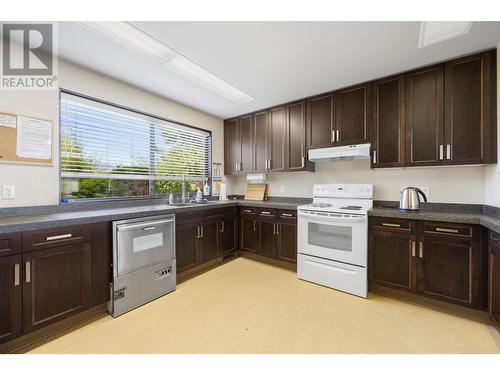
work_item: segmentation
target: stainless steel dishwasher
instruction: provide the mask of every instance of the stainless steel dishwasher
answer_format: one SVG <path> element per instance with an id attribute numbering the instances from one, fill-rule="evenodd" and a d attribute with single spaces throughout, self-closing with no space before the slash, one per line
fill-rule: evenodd
<path id="1" fill-rule="evenodd" d="M 176 284 L 175 235 L 175 215 L 161 215 L 113 222 L 113 280 L 111 284 L 111 298 L 107 309 L 114 318 L 150 301 L 175 290 Z"/>

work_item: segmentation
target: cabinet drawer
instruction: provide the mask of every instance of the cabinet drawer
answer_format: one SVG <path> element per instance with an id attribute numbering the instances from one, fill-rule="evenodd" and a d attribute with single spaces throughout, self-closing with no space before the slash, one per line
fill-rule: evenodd
<path id="1" fill-rule="evenodd" d="M 21 233 L 10 233 L 8 234 L 0 234 L 0 256 L 13 255 L 20 253 L 21 249 Z"/>
<path id="2" fill-rule="evenodd" d="M 257 211 L 257 208 L 253 207 L 241 207 L 240 210 L 240 214 L 245 215 L 256 215 Z"/>
<path id="3" fill-rule="evenodd" d="M 27 232 L 23 233 L 23 248 L 25 252 L 65 245 L 89 241 L 90 237 L 90 227 L 86 225 L 81 226 L 75 226 L 58 228 Z"/>
<path id="4" fill-rule="evenodd" d="M 371 228 L 379 230 L 392 231 L 402 232 L 400 231 L 408 232 L 412 232 L 413 228 L 413 222 L 410 220 L 395 218 L 391 218 L 375 217 L 371 219 Z"/>
<path id="5" fill-rule="evenodd" d="M 439 235 L 467 237 L 472 237 L 473 233 L 473 226 L 456 225 L 447 223 L 430 223 L 424 222 L 424 233 L 430 233 Z"/>
<path id="6" fill-rule="evenodd" d="M 259 208 L 258 211 L 258 216 L 262 218 L 275 218 L 276 214 L 276 212 L 274 209 L 264 208 Z"/>
<path id="7" fill-rule="evenodd" d="M 297 217 L 297 212 L 293 210 L 278 210 L 277 214 L 280 221 L 284 220 L 287 221 L 295 221 Z"/>

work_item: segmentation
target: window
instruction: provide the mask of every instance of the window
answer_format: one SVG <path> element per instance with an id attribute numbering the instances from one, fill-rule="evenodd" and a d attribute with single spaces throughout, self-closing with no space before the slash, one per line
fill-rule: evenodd
<path id="1" fill-rule="evenodd" d="M 187 191 L 194 191 L 210 178 L 211 152 L 211 133 L 118 107 L 64 92 L 61 92 L 60 107 L 60 155 L 61 197 L 68 200 L 87 198 L 139 197 L 180 192 L 183 174 L 187 181 Z"/>

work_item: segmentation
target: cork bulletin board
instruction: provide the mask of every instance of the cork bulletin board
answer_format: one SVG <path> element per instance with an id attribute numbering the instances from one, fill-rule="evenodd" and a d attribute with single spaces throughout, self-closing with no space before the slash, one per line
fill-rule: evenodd
<path id="1" fill-rule="evenodd" d="M 13 114 L 0 112 L 0 162 L 15 163 L 40 164 L 52 165 L 52 137 L 53 127 L 51 121 Z"/>

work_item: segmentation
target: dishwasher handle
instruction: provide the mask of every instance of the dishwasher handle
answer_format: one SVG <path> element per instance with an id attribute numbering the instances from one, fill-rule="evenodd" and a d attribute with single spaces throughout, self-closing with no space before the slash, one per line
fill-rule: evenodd
<path id="1" fill-rule="evenodd" d="M 127 231 L 137 229 L 144 228 L 144 230 L 150 230 L 154 229 L 156 225 L 164 224 L 169 223 L 174 223 L 174 218 L 170 218 L 168 219 L 152 221 L 146 221 L 138 223 L 132 224 L 126 224 L 118 225 L 117 227 L 117 231 Z"/>

